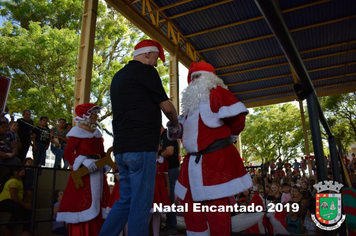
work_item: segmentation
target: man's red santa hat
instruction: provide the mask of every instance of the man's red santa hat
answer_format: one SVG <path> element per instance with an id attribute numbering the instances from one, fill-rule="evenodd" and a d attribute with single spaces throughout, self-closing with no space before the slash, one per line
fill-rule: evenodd
<path id="1" fill-rule="evenodd" d="M 134 49 L 134 54 L 133 52 L 134 57 L 145 53 L 152 52 L 158 52 L 159 54 L 159 58 L 163 61 L 161 62 L 165 62 L 165 58 L 163 49 L 162 45 L 158 42 L 153 40 L 143 40 L 136 45 Z"/>
<path id="2" fill-rule="evenodd" d="M 216 74 L 215 71 L 214 67 L 210 64 L 205 62 L 194 62 L 190 65 L 188 75 L 188 84 L 191 82 L 194 75 L 204 73 L 213 73 L 214 75 Z"/>
<path id="3" fill-rule="evenodd" d="M 89 118 L 93 110 L 99 110 L 103 107 L 90 103 L 85 103 L 80 105 L 79 105 L 75 108 L 75 112 L 77 116 L 74 118 L 75 122 L 77 122 Z"/>

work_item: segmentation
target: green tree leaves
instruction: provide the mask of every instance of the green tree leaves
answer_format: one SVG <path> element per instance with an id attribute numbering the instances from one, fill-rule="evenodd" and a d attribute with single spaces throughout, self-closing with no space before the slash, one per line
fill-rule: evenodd
<path id="1" fill-rule="evenodd" d="M 31 109 L 35 117 L 45 115 L 49 117 L 52 124 L 62 117 L 70 121 L 73 113 L 75 80 L 77 72 L 78 47 L 81 25 L 80 27 L 83 8 L 81 0 L 58 0 L 54 1 L 42 0 L 8 0 L 0 2 L 0 13 L 6 20 L 0 30 L 0 74 L 12 79 L 11 89 L 8 101 L 10 112 L 20 112 L 25 109 Z M 109 94 L 111 80 L 115 73 L 133 58 L 133 49 L 137 42 L 148 37 L 116 11 L 100 0 L 98 8 L 96 28 L 90 101 L 104 107 L 101 120 L 111 115 L 111 110 Z M 163 77 L 167 88 L 168 80 L 168 69 L 160 63 L 158 67 L 159 74 Z"/>
<path id="2" fill-rule="evenodd" d="M 303 143 L 302 124 L 301 122 L 299 109 L 294 105 L 287 103 L 287 104 L 267 106 L 255 108 L 253 113 L 247 116 L 245 130 L 241 133 L 243 148 L 243 156 L 245 160 L 247 158 L 253 161 L 264 162 L 279 159 L 277 158 L 288 159 L 296 158 Z"/>

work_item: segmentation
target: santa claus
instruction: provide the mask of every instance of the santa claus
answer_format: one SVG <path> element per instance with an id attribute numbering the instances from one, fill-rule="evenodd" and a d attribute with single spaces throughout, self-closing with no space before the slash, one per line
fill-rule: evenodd
<path id="1" fill-rule="evenodd" d="M 232 143 L 244 128 L 245 124 L 245 118 L 248 113 L 247 109 L 227 88 L 221 79 L 216 76 L 213 66 L 203 62 L 197 62 L 190 65 L 188 76 L 188 86 L 183 92 L 182 103 L 183 115 L 179 117 L 180 124 L 179 131 L 175 133 L 175 127 L 168 126 L 171 134 L 170 139 L 182 138 L 183 146 L 188 152 L 181 167 L 179 178 L 176 185 L 175 192 L 182 202 L 188 204 L 188 211 L 184 213 L 187 230 L 187 235 L 230 235 L 231 221 L 229 212 L 203 212 L 194 208 L 195 202 L 208 206 L 229 205 L 228 198 L 233 195 L 248 189 L 252 186 L 251 178 L 245 168 L 238 152 Z M 208 220 L 209 228 L 206 222 Z"/>
<path id="2" fill-rule="evenodd" d="M 82 179 L 84 186 L 77 189 L 71 176 L 69 176 L 68 182 L 60 205 L 56 220 L 68 223 L 68 227 L 69 235 L 97 236 L 104 222 L 105 215 L 105 211 L 110 195 L 109 189 L 105 175 L 111 168 L 108 166 L 98 169 L 95 163 L 98 159 L 105 157 L 102 134 L 98 129 L 93 126 L 96 122 L 101 107 L 95 105 L 90 103 L 86 103 L 77 106 L 75 110 L 77 116 L 75 119 L 77 126 L 73 127 L 67 135 L 68 140 L 64 155 L 66 159 L 73 167 L 72 172 L 83 166 L 87 167 L 91 174 L 83 176 Z"/>

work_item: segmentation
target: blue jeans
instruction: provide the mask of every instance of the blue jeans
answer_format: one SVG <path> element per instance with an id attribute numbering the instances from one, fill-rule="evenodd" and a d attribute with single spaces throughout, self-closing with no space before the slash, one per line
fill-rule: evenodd
<path id="1" fill-rule="evenodd" d="M 149 234 L 149 224 L 150 210 L 152 206 L 155 186 L 156 164 L 156 152 L 128 152 L 130 153 L 117 154 L 115 157 L 119 169 L 120 185 L 120 199 L 115 202 L 111 209 L 109 214 L 102 227 L 99 236 L 117 236 L 123 229 L 128 220 L 128 232 L 130 236 L 145 236 Z"/>
<path id="2" fill-rule="evenodd" d="M 35 166 L 38 166 L 40 164 L 44 166 L 45 166 L 46 154 L 46 146 L 48 145 L 40 142 L 36 142 L 37 151 L 33 151 L 34 160 Z"/>
<path id="3" fill-rule="evenodd" d="M 64 150 L 62 148 L 58 147 L 55 147 L 52 143 L 51 146 L 51 150 L 54 155 L 55 155 L 55 159 L 54 168 L 61 168 L 61 160 L 63 157 L 64 163 L 63 169 L 67 169 L 69 165 L 69 163 L 64 158 Z"/>
<path id="4" fill-rule="evenodd" d="M 179 175 L 180 169 L 179 167 L 175 167 L 177 168 L 172 168 L 168 170 L 168 174 L 170 187 L 170 195 L 169 197 L 172 204 L 174 203 L 175 197 L 174 188 L 175 190 L 175 185 Z M 176 212 L 171 212 L 166 214 L 167 219 L 166 222 L 166 227 L 169 229 L 177 230 L 177 223 Z"/>

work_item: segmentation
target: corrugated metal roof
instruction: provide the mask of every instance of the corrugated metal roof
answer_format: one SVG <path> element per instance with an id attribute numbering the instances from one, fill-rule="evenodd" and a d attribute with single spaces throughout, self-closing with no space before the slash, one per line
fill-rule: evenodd
<path id="1" fill-rule="evenodd" d="M 236 94 L 237 98 L 246 103 L 293 96 L 292 87 L 294 80 L 290 67 L 278 43 L 254 2 L 250 0 L 235 0 L 202 10 L 200 8 L 223 2 L 215 0 L 195 0 L 174 6 L 171 4 L 182 2 L 177 0 L 150 0 L 160 7 L 173 6 L 161 11 L 173 23 L 199 53 L 204 61 L 211 63 L 216 69 L 217 74 L 222 78 L 232 92 Z M 290 30 L 294 42 L 300 53 L 306 67 L 317 91 L 326 91 L 333 93 L 339 89 L 356 87 L 356 0 L 321 0 L 317 1 L 307 0 L 279 0 L 278 2 L 287 26 Z M 132 4 L 141 11 L 141 1 Z M 167 26 L 163 25 L 160 30 L 166 34 Z M 187 15 L 183 13 L 195 10 Z M 184 44 L 180 50 L 186 50 Z M 185 43 L 181 39 L 180 44 Z"/>

